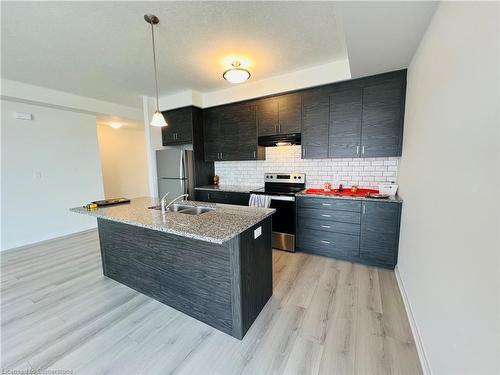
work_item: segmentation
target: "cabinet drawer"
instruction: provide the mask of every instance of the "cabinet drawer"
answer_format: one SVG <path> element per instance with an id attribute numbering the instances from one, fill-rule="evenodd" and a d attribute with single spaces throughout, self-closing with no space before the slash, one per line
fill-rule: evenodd
<path id="1" fill-rule="evenodd" d="M 330 198 L 332 199 L 322 198 L 308 198 L 300 197 L 298 200 L 298 207 L 310 208 L 314 208 L 330 210 L 339 210 L 357 212 L 359 213 L 361 210 L 361 201 L 340 199 Z"/>
<path id="2" fill-rule="evenodd" d="M 339 222 L 335 221 L 327 220 L 315 219 L 307 217 L 299 217 L 297 223 L 300 230 L 315 230 L 325 232 L 333 232 L 354 235 L 359 236 L 360 232 L 360 226 L 359 224 Z"/>
<path id="3" fill-rule="evenodd" d="M 303 208 L 299 207 L 298 212 L 299 221 L 302 217 L 314 219 L 318 219 L 324 221 L 333 221 L 345 223 L 360 224 L 360 220 L 361 220 L 359 212 L 343 211 L 332 210 L 328 209 L 323 209 Z"/>
<path id="4" fill-rule="evenodd" d="M 249 201 L 249 193 L 225 192 L 218 191 L 196 190 L 196 199 L 200 201 L 229 204 L 240 205 L 248 205 Z"/>
<path id="5" fill-rule="evenodd" d="M 359 257 L 359 236 L 337 233 L 325 232 L 313 230 L 301 230 L 298 234 L 297 243 L 299 248 L 303 251 L 316 254 L 332 257 Z"/>

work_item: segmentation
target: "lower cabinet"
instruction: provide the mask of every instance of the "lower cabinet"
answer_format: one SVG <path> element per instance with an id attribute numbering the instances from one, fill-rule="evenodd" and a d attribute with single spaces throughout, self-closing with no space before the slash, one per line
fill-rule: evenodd
<path id="1" fill-rule="evenodd" d="M 202 190 L 196 190 L 196 200 L 206 202 L 219 203 L 239 205 L 243 205 L 248 206 L 250 194 L 249 193 L 229 192 L 218 191 Z"/>
<path id="2" fill-rule="evenodd" d="M 314 254 L 393 269 L 397 262 L 401 202 L 384 202 L 352 200 L 331 198 L 301 197 L 297 197 L 297 250 Z"/>

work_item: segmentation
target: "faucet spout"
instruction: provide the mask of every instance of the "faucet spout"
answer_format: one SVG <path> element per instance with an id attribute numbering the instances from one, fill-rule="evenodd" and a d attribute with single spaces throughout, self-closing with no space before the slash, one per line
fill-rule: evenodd
<path id="1" fill-rule="evenodd" d="M 189 196 L 189 194 L 182 194 L 175 198 L 166 205 L 162 203 L 162 212 L 166 212 L 171 205 L 177 201 L 183 198 L 186 198 L 186 200 Z"/>

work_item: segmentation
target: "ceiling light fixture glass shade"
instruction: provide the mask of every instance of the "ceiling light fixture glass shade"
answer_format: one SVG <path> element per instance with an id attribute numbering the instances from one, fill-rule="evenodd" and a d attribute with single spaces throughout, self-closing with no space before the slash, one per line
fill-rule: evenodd
<path id="1" fill-rule="evenodd" d="M 151 126 L 159 127 L 163 127 L 168 125 L 163 115 L 159 110 L 159 100 L 158 77 L 157 70 L 156 51 L 155 44 L 154 25 L 157 25 L 159 22 L 159 18 L 152 14 L 145 14 L 144 17 L 145 21 L 151 25 L 152 44 L 153 54 L 154 72 L 156 96 L 156 110 L 153 115 L 152 119 L 150 123 Z"/>
<path id="2" fill-rule="evenodd" d="M 232 63 L 233 68 L 226 70 L 223 74 L 223 78 L 229 82 L 234 84 L 241 83 L 249 79 L 251 75 L 249 71 L 245 69 L 240 67 L 240 65 L 241 65 L 239 61 L 236 61 Z"/>
<path id="3" fill-rule="evenodd" d="M 168 125 L 162 113 L 158 111 L 155 111 L 152 118 L 150 125 L 156 127 L 161 127 L 166 126 Z"/>
<path id="4" fill-rule="evenodd" d="M 111 122 L 110 127 L 114 129 L 118 129 L 122 127 L 122 124 L 120 123 L 114 122 L 116 123 L 112 123 Z"/>

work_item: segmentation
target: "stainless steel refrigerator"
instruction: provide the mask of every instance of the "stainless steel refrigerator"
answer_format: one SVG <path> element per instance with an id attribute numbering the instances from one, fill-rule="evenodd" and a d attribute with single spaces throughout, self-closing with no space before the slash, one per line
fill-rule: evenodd
<path id="1" fill-rule="evenodd" d="M 189 194 L 189 199 L 194 199 L 194 174 L 193 151 L 181 149 L 156 150 L 158 185 L 159 198 L 163 197 L 168 192 L 170 193 L 168 198 L 172 199 L 182 194 Z"/>

